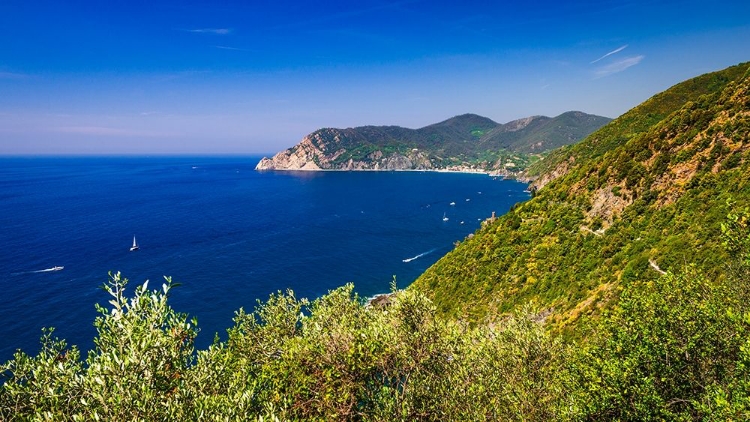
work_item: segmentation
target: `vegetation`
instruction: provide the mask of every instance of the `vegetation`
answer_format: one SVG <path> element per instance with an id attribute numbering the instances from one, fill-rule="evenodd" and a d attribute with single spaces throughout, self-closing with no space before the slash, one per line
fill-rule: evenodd
<path id="1" fill-rule="evenodd" d="M 655 280 L 663 269 L 676 269 L 692 261 L 710 277 L 718 276 L 727 257 L 718 239 L 720 223 L 728 211 L 726 200 L 733 196 L 740 207 L 750 203 L 750 149 L 747 141 L 750 127 L 747 68 L 745 64 L 683 83 L 655 97 L 601 129 L 576 146 L 567 171 L 536 192 L 534 198 L 518 206 L 462 243 L 439 261 L 417 280 L 412 287 L 428 295 L 443 315 L 474 323 L 485 323 L 500 320 L 511 311 L 527 304 L 548 310 L 550 327 L 572 335 L 581 320 L 597 315 L 616 301 L 620 283 L 636 279 Z M 693 98 L 692 89 L 704 94 L 679 106 L 670 113 L 665 111 L 687 98 Z"/>
<path id="2" fill-rule="evenodd" d="M 624 287 L 619 306 L 600 324 L 591 344 L 583 348 L 568 368 L 570 379 L 572 408 L 576 418 L 594 420 L 747 420 L 750 414 L 747 378 L 750 374 L 747 367 L 750 315 L 746 304 L 741 303 L 734 286 L 708 279 L 689 266 L 685 273 L 679 275 L 667 274 L 654 281 L 629 283 Z M 742 285 L 742 295 L 747 294 L 747 287 Z"/>
<path id="3" fill-rule="evenodd" d="M 606 153 L 622 145 L 629 140 L 644 133 L 690 101 L 697 101 L 701 96 L 714 94 L 726 88 L 727 84 L 742 77 L 748 69 L 748 64 L 744 63 L 716 72 L 708 73 L 680 83 L 650 98 L 590 135 L 586 141 L 569 145 L 551 152 L 548 158 L 533 165 L 527 170 L 526 175 L 532 178 L 547 176 L 561 166 L 565 168 L 585 165 L 599 159 Z"/>
<path id="4" fill-rule="evenodd" d="M 395 292 L 387 308 L 366 307 L 348 284 L 310 303 L 289 292 L 273 295 L 250 315 L 238 310 L 227 342 L 216 342 L 207 349 L 192 353 L 196 327 L 166 305 L 172 285 L 169 280 L 161 290 L 148 291 L 145 285 L 137 287 L 132 298 L 122 295 L 128 281 L 115 274 L 106 287 L 113 297 L 111 309 L 98 308 L 96 347 L 82 363 L 77 349 L 47 333 L 42 337 L 42 349 L 35 358 L 20 351 L 2 367 L 4 382 L 0 391 L 0 418 L 4 420 L 319 420 L 353 419 L 376 420 L 481 420 L 548 419 L 554 416 L 557 389 L 554 369 L 563 355 L 560 343 L 551 339 L 537 324 L 523 317 L 510 318 L 497 328 L 472 329 L 436 318 L 432 304 L 422 295 L 409 291 Z"/>

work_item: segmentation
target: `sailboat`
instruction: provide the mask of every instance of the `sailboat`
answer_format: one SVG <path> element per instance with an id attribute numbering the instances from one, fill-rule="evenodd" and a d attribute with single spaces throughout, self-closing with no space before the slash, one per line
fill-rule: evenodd
<path id="1" fill-rule="evenodd" d="M 133 244 L 131 248 L 130 247 L 130 251 L 135 251 L 139 249 L 139 246 L 137 244 L 135 236 L 134 236 L 133 240 Z"/>
<path id="2" fill-rule="evenodd" d="M 444 212 L 443 221 L 448 221 L 449 219 L 450 218 L 446 217 L 446 215 Z"/>

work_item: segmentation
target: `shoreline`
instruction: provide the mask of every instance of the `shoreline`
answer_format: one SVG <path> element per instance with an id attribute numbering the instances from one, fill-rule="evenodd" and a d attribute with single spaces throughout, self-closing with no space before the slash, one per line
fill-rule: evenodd
<path id="1" fill-rule="evenodd" d="M 370 169 L 329 169 L 313 168 L 285 169 L 258 169 L 256 166 L 255 171 L 264 172 L 272 171 L 285 172 L 423 172 L 446 173 L 476 174 L 481 175 L 486 175 L 492 177 L 501 177 L 505 180 L 514 180 L 523 183 L 531 183 L 529 179 L 521 178 L 512 174 L 500 173 L 479 169 Z"/>

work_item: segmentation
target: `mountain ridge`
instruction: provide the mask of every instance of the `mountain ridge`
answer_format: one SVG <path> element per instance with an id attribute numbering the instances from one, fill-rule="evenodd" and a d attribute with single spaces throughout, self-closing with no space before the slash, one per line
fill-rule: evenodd
<path id="1" fill-rule="evenodd" d="M 306 136 L 296 145 L 278 153 L 271 158 L 264 157 L 256 166 L 256 170 L 428 170 L 453 169 L 496 172 L 507 175 L 514 175 L 551 149 L 577 141 L 611 119 L 572 110 L 555 117 L 532 116 L 501 124 L 485 117 L 470 113 L 455 116 L 440 122 L 416 129 L 410 129 L 397 126 L 365 126 L 341 129 L 335 128 L 322 128 Z"/>

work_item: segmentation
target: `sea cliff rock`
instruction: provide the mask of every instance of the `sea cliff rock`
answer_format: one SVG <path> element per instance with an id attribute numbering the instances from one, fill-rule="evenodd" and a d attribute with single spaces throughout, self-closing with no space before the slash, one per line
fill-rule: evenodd
<path id="1" fill-rule="evenodd" d="M 319 170 L 323 169 L 317 164 L 325 155 L 312 142 L 308 135 L 297 145 L 289 149 L 279 152 L 270 159 L 265 157 L 256 165 L 256 170 Z"/>
<path id="2" fill-rule="evenodd" d="M 328 152 L 336 145 L 331 145 L 326 138 L 333 138 L 334 142 L 340 141 L 341 135 L 336 133 L 337 129 L 328 129 L 323 133 L 316 132 L 303 138 L 301 142 L 293 147 L 278 153 L 271 158 L 263 157 L 257 165 L 256 170 L 318 171 L 323 170 L 429 170 L 436 169 L 427 154 L 415 148 L 405 153 L 393 153 L 388 155 L 381 150 L 376 150 L 359 159 L 354 159 L 346 148 L 339 148 L 332 152 Z M 349 158 L 345 159 L 347 154 Z"/>

